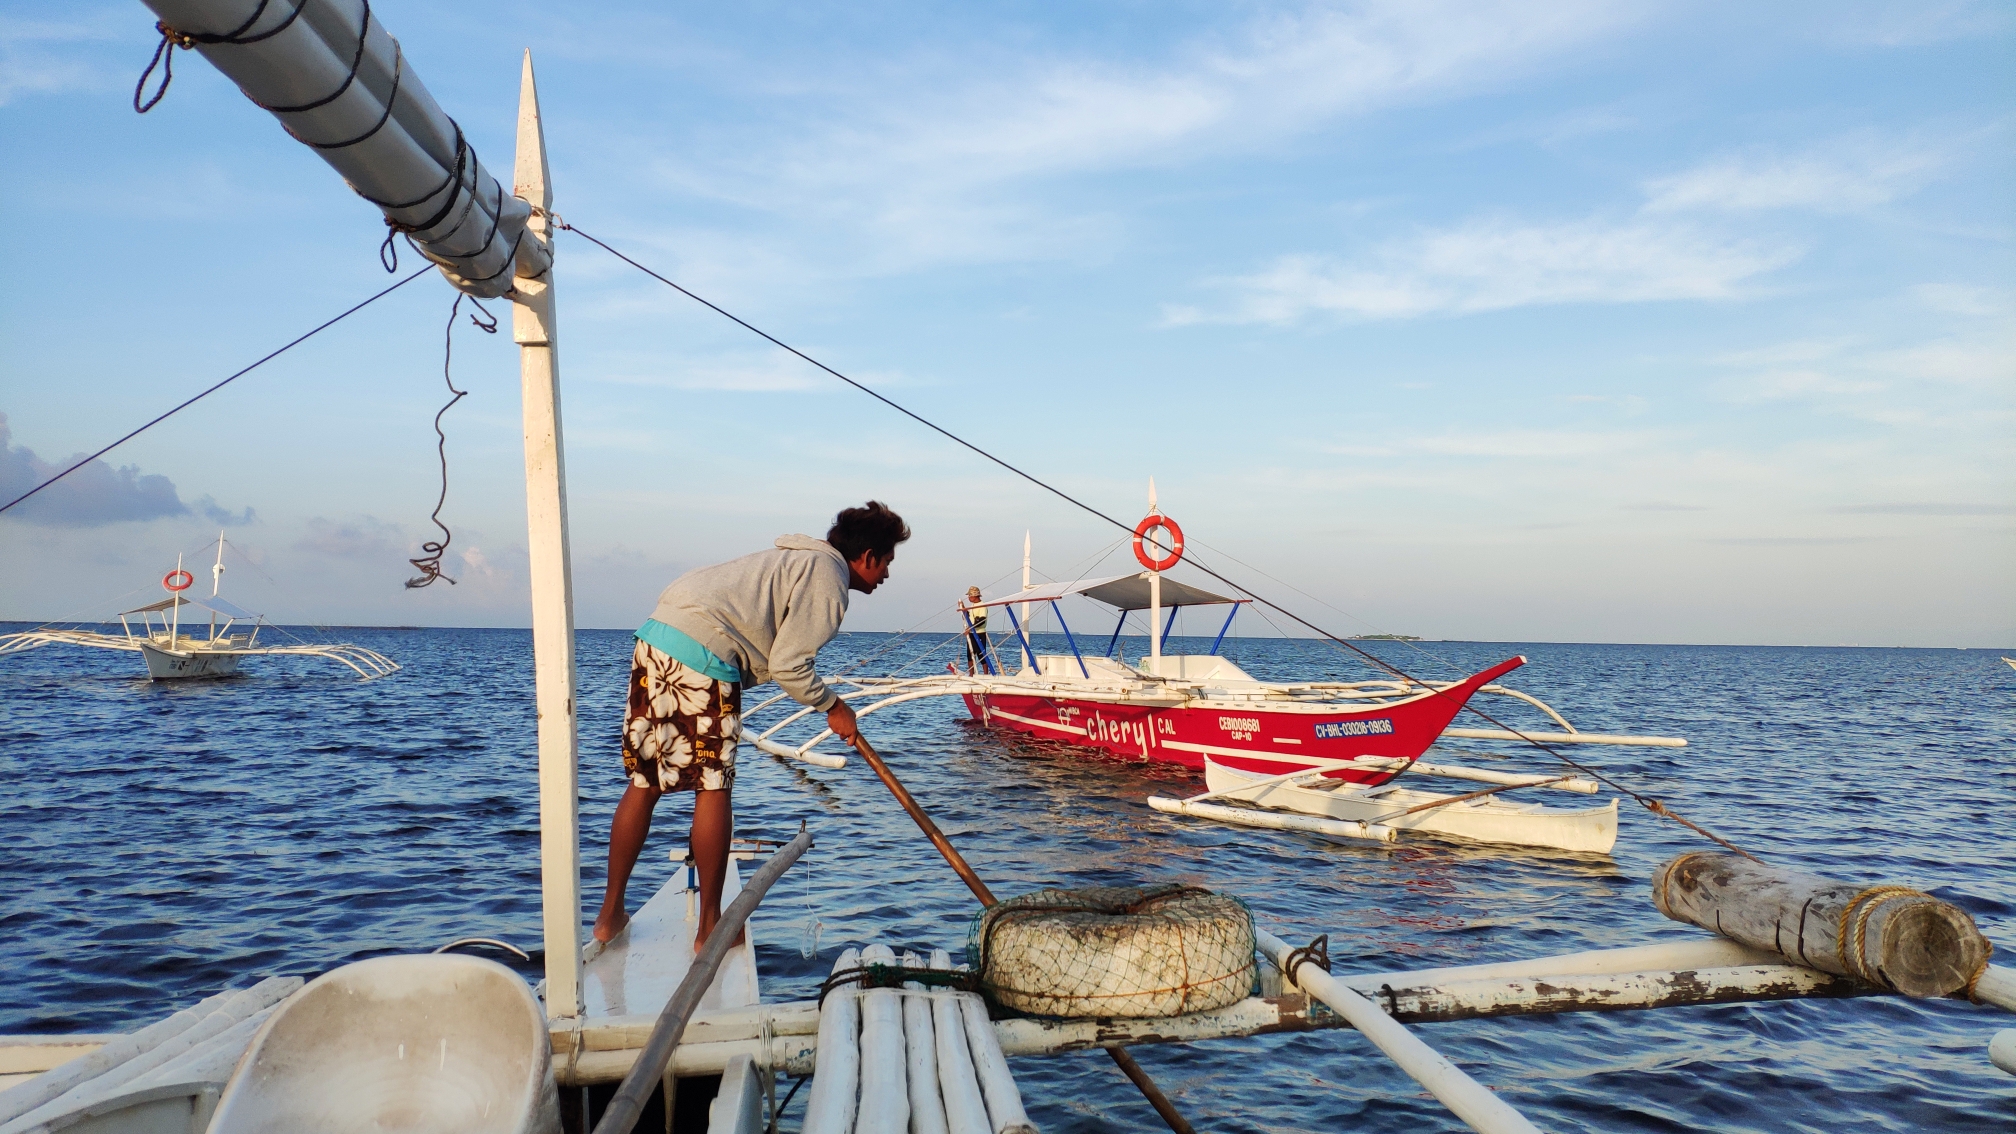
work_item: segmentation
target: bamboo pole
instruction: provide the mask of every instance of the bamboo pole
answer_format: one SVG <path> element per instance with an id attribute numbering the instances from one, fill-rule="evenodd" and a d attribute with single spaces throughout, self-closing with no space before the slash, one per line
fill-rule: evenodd
<path id="1" fill-rule="evenodd" d="M 596 1126 L 593 1134 L 630 1134 L 650 1092 L 662 1080 L 688 1022 L 751 913 L 778 878 L 813 844 L 810 830 L 804 830 L 767 860 L 721 915 L 707 941 L 665 1007 L 652 1034 Z"/>
<path id="2" fill-rule="evenodd" d="M 945 1106 L 937 1057 L 937 1038 L 934 1019 L 934 1003 L 921 982 L 909 981 L 903 986 L 908 993 L 903 1002 L 907 1081 L 911 1118 L 911 1130 L 916 1134 L 951 1134 Z M 914 970 L 926 967 L 928 959 L 907 951 L 901 961 L 905 968 Z"/>
<path id="3" fill-rule="evenodd" d="M 906 1134 L 910 1126 L 910 1107 L 907 1077 L 908 1055 L 904 1029 L 903 992 L 895 988 L 872 988 L 859 993 L 861 1022 L 859 1044 L 861 1063 L 859 1105 L 853 1134 Z M 874 943 L 862 950 L 861 965 L 893 965 L 897 958 L 888 944 Z"/>
<path id="4" fill-rule="evenodd" d="M 1999 1031 L 1991 1039 L 1989 1050 L 1990 1059 L 1995 1066 L 2012 1075 L 2016 1075 L 2016 1029 Z"/>
<path id="5" fill-rule="evenodd" d="M 857 988 L 834 987 L 817 1007 L 817 1041 L 814 1054 L 824 1052 L 823 1065 L 817 1067 L 801 1125 L 801 1134 L 852 1134 L 857 1109 L 860 1074 L 859 1025 L 861 998 Z M 861 953 L 850 947 L 839 954 L 831 971 L 835 975 L 858 967 Z"/>
<path id="6" fill-rule="evenodd" d="M 874 771 L 983 906 L 994 906 L 998 900 L 894 775 L 863 734 L 857 730 L 852 745 Z M 1139 1087 L 1152 1106 L 1176 1134 L 1195 1134 L 1194 1129 L 1131 1056 L 1116 1046 L 1106 1049 L 1125 1075 Z"/>
<path id="7" fill-rule="evenodd" d="M 1334 1009 L 1470 1127 L 1482 1134 L 1540 1134 L 1524 1117 L 1358 993 L 1302 957 L 1290 963 L 1291 948 L 1279 938 L 1256 928 L 1255 937 L 1260 947 L 1290 979 Z"/>
<path id="8" fill-rule="evenodd" d="M 969 1047 L 960 1004 L 950 996 L 931 1000 L 934 1023 L 935 1056 L 940 1072 L 940 1093 L 946 1108 L 948 1127 L 964 1134 L 989 1128 L 989 1119 L 975 1061 Z M 943 971 L 952 969 L 948 952 L 937 948 L 931 955 L 930 968 Z"/>

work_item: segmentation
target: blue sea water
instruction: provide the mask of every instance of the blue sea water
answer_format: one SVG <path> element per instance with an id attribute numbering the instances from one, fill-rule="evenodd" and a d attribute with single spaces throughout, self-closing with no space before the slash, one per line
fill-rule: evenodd
<path id="1" fill-rule="evenodd" d="M 221 987 L 479 935 L 538 945 L 538 853 L 529 633 L 520 630 L 354 630 L 341 636 L 390 654 L 406 668 L 367 685 L 325 661 L 261 658 L 237 681 L 149 683 L 134 655 L 52 648 L 0 659 L 0 1033 L 52 1033 L 130 1029 Z M 1991 651 L 1458 643 L 1374 646 L 1420 676 L 1447 677 L 1523 652 L 1532 662 L 1506 681 L 1551 702 L 1584 730 L 1685 735 L 1688 748 L 1586 749 L 1581 755 L 1769 861 L 1852 880 L 1913 884 L 1964 906 L 1994 941 L 2016 946 L 2016 674 Z M 1614 856 L 1527 853 L 1424 841 L 1377 848 L 1167 818 L 1142 806 L 1145 795 L 1185 790 L 1188 775 L 975 729 L 955 701 L 922 701 L 869 718 L 879 749 L 999 894 L 1057 885 L 1182 880 L 1236 893 L 1285 939 L 1329 933 L 1339 972 L 1470 963 L 1692 937 L 1652 909 L 1646 881 L 1659 861 L 1706 843 L 1629 804 Z M 1547 1130 L 2006 1131 L 2016 1127 L 2016 1081 L 1987 1063 L 1987 1039 L 2016 1018 L 1962 1002 L 1872 998 L 1503 1019 L 1422 1026 L 1421 1035 Z M 858 761 L 840 772 L 785 765 L 745 748 L 735 797 L 742 833 L 783 837 L 808 820 L 819 843 L 761 910 L 753 929 L 770 998 L 807 996 L 847 943 L 961 946 L 973 905 L 966 891 Z M 1214 1131 L 1455 1131 L 1462 1127 L 1354 1031 L 1134 1049 L 1197 1126 Z M 623 786 L 616 741 L 630 635 L 589 630 L 580 634 L 584 915 L 600 891 L 606 821 Z M 1048 1133 L 1161 1130 L 1160 1122 L 1102 1054 L 1086 1052 L 1015 1065 L 1033 1117 Z M 1371 676 L 1332 644 L 1279 639 L 1229 639 L 1225 651 L 1258 677 L 1303 679 Z M 919 667 L 943 667 L 942 641 L 848 633 L 821 660 L 829 670 L 886 649 L 863 673 L 939 646 Z M 671 874 L 662 849 L 684 841 L 684 809 L 669 801 L 632 889 L 632 907 Z M 1548 765 L 1503 743 L 1457 742 L 1447 759 L 1536 772 Z"/>

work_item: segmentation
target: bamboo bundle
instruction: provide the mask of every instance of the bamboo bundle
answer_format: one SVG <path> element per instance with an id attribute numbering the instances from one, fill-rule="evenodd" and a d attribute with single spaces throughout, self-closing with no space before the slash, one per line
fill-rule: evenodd
<path id="1" fill-rule="evenodd" d="M 862 988 L 847 982 L 829 989 L 820 1011 L 818 1064 L 802 1130 L 813 1134 L 1034 1134 L 983 1001 L 973 993 L 928 988 L 917 980 L 899 987 Z M 895 966 L 896 956 L 886 945 L 844 951 L 832 970 L 837 977 L 868 965 Z M 949 954 L 939 949 L 931 957 L 931 969 L 950 971 Z M 905 955 L 903 968 L 918 969 L 915 955 Z"/>

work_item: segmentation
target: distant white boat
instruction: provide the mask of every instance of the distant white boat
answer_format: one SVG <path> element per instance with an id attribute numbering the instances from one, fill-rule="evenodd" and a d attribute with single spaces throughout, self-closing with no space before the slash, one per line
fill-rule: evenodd
<path id="1" fill-rule="evenodd" d="M 367 680 L 395 672 L 400 665 L 376 651 L 350 643 L 274 645 L 261 646 L 256 642 L 265 619 L 219 597 L 224 540 L 221 532 L 212 569 L 214 593 L 206 598 L 192 598 L 183 594 L 194 582 L 193 575 L 179 564 L 161 580 L 169 597 L 119 613 L 123 634 L 116 635 L 75 629 L 39 629 L 0 637 L 0 656 L 51 644 L 139 652 L 152 679 L 163 680 L 228 677 L 236 674 L 242 659 L 253 656 L 287 655 L 325 657 L 345 665 Z M 183 627 L 184 608 L 192 608 L 207 616 L 207 621 Z M 136 616 L 141 624 L 136 631 L 131 620 Z M 243 633 L 233 634 L 233 627 L 243 627 Z"/>

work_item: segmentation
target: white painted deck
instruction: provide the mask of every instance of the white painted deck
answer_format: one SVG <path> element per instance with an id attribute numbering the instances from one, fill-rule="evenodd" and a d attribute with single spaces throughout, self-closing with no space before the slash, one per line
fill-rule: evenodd
<path id="1" fill-rule="evenodd" d="M 583 966 L 584 1019 L 658 1014 L 686 975 L 694 956 L 694 936 L 697 925 L 697 891 L 687 891 L 689 868 L 682 868 L 634 915 L 626 931 Z M 753 929 L 742 944 L 730 950 L 698 1010 L 702 1013 L 757 1004 L 760 995 L 753 957 Z M 723 906 L 741 892 L 739 863 L 731 857 L 724 887 Z"/>

